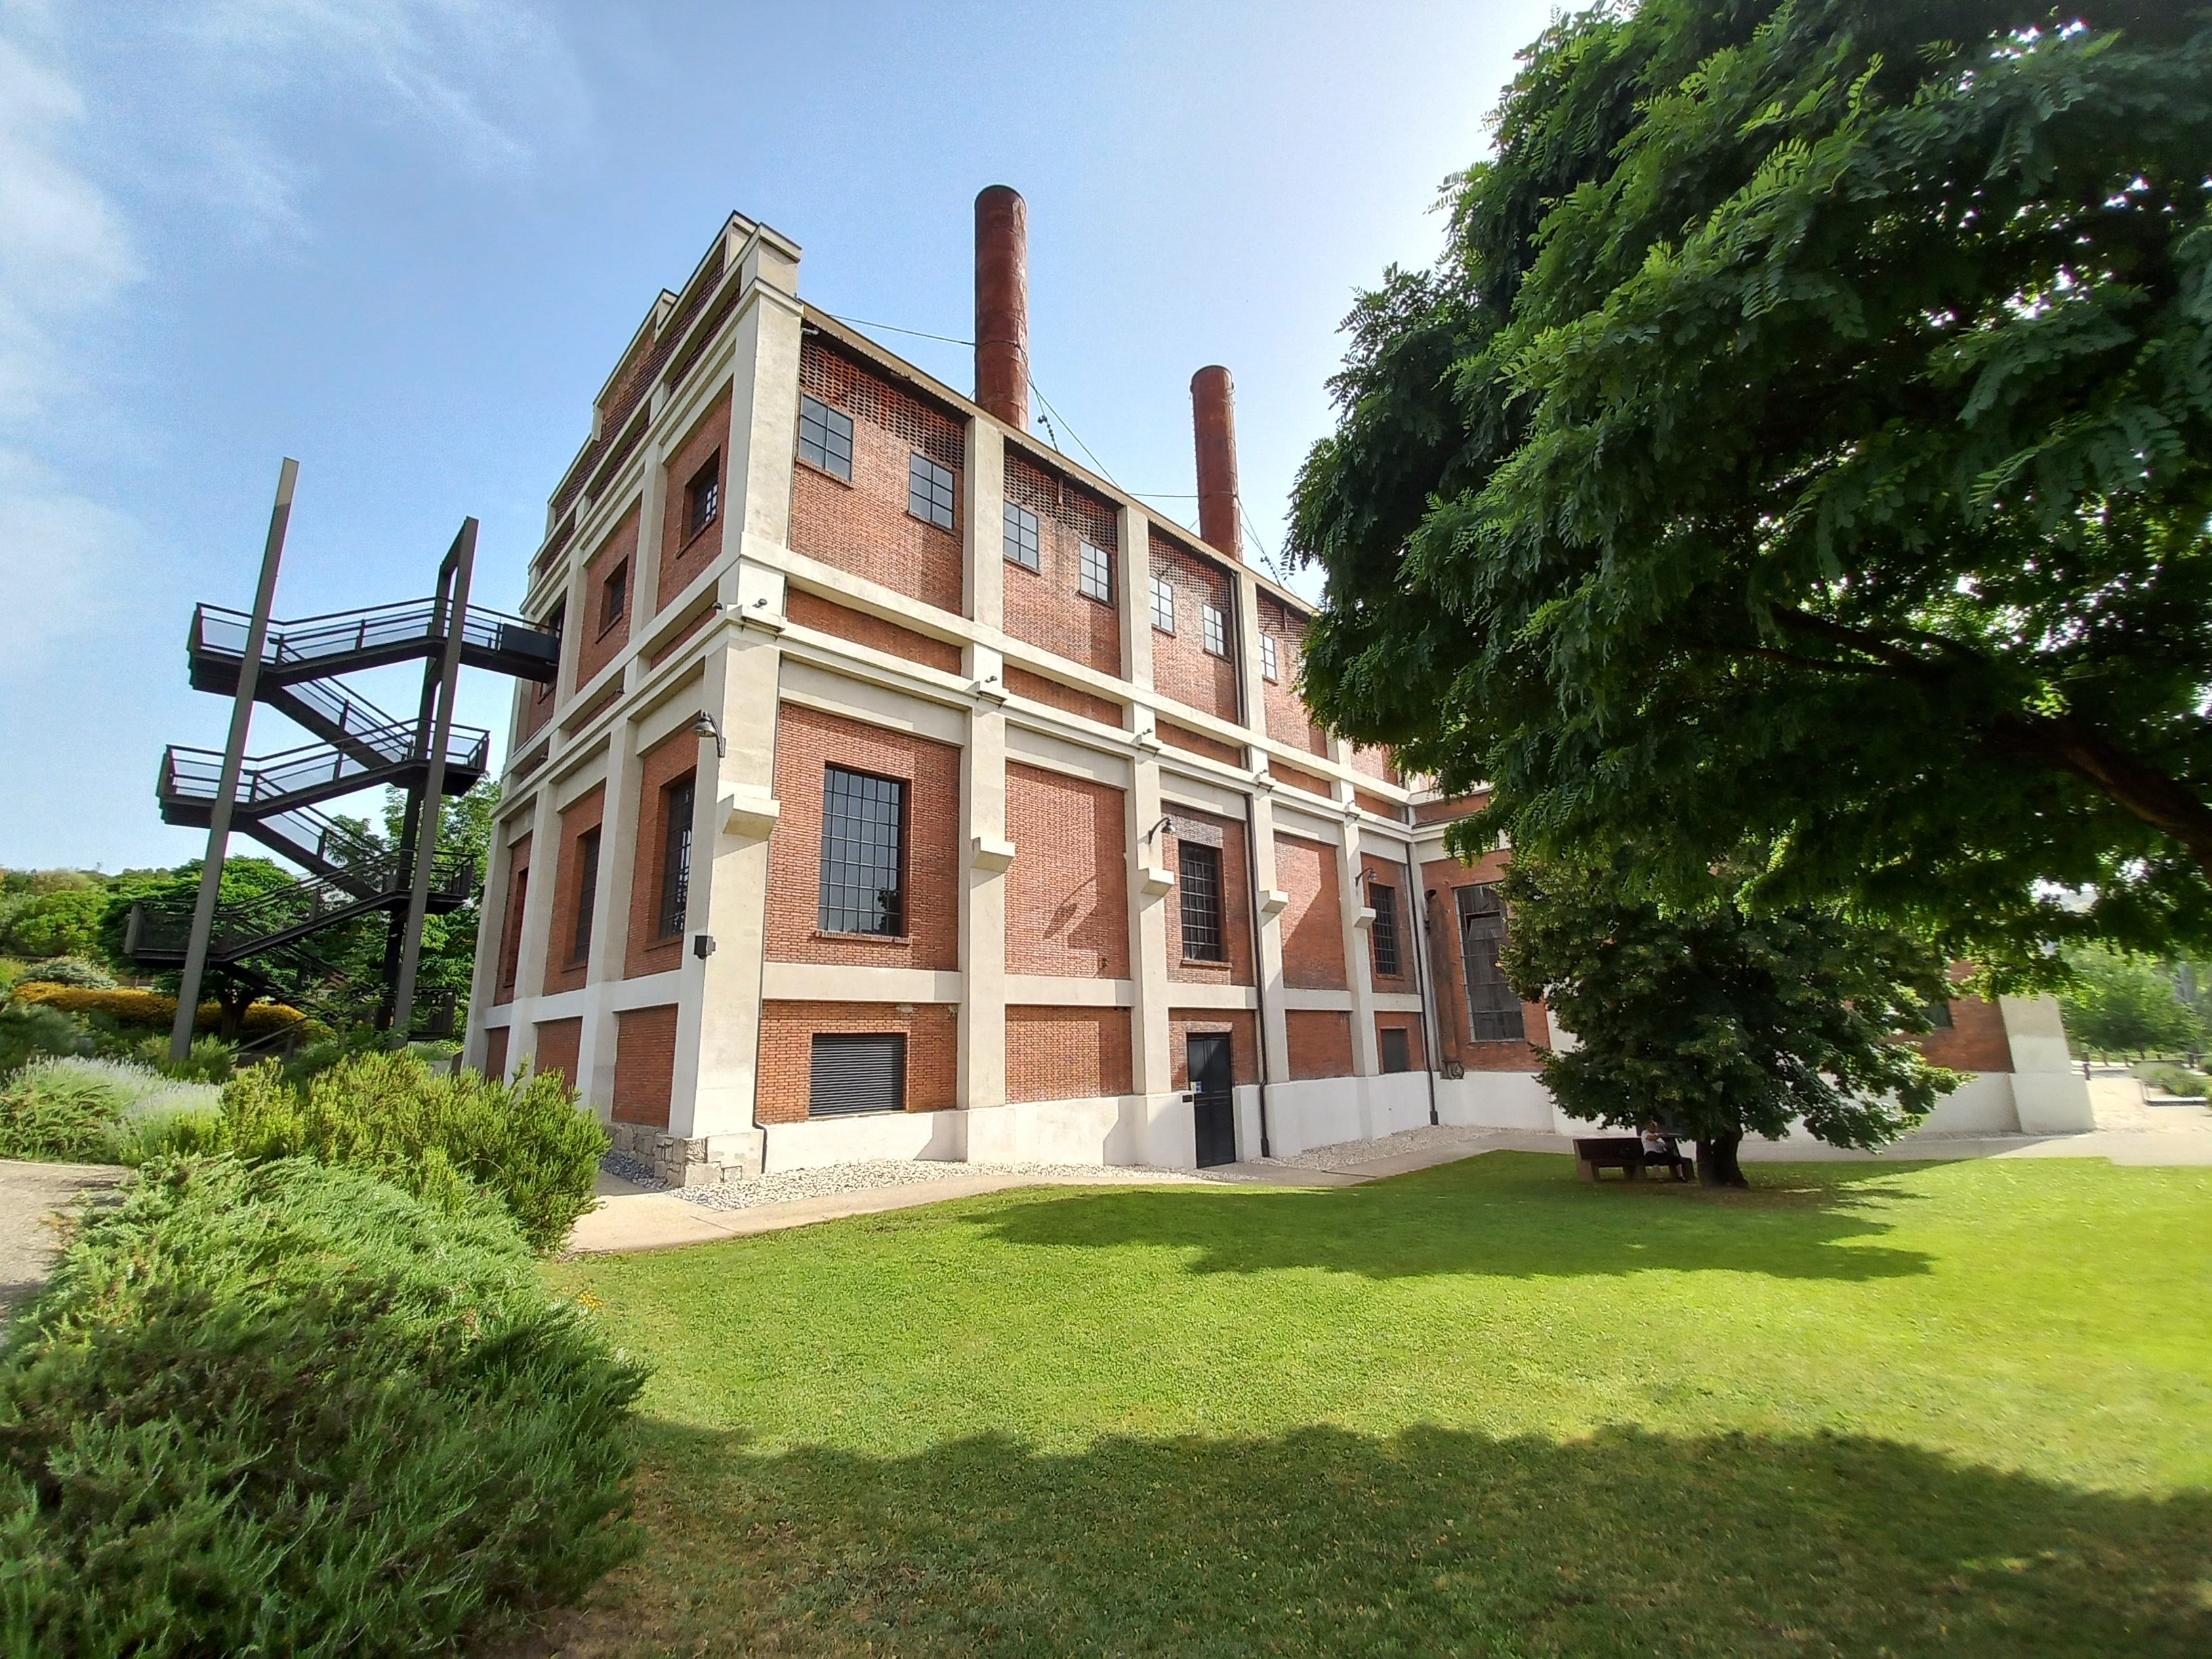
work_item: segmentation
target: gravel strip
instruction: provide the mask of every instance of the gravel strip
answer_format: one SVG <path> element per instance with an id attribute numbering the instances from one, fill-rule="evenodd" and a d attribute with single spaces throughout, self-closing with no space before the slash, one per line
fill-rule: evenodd
<path id="1" fill-rule="evenodd" d="M 658 1191 L 665 1189 L 666 1183 L 655 1174 L 653 1169 L 642 1162 L 611 1151 L 602 1155 L 600 1164 L 601 1171 L 647 1190 Z"/>
<path id="2" fill-rule="evenodd" d="M 680 1198 L 710 1209 L 737 1210 L 854 1191 L 942 1182 L 978 1176 L 1006 1176 L 1108 1184 L 1152 1184 L 1196 1181 L 1235 1182 L 1240 1178 L 1201 1171 L 1170 1171 L 1136 1166 L 884 1159 L 772 1172 L 766 1175 L 680 1190 Z"/>
<path id="3" fill-rule="evenodd" d="M 1320 1170 L 1337 1170 L 1431 1148 L 1483 1139 L 1486 1132 L 1464 1127 L 1425 1125 L 1376 1139 L 1353 1140 L 1315 1147 L 1298 1153 L 1272 1158 L 1263 1162 L 1286 1167 Z"/>

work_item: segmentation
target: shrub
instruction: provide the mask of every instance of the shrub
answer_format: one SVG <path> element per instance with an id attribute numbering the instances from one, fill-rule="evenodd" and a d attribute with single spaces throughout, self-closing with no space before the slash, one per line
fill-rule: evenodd
<path id="1" fill-rule="evenodd" d="M 17 976 L 18 987 L 36 984 L 104 990 L 116 988 L 116 979 L 103 968 L 80 957 L 55 957 L 33 963 Z"/>
<path id="2" fill-rule="evenodd" d="M 130 1056 L 171 1078 L 216 1084 L 225 1082 L 235 1069 L 235 1058 L 229 1046 L 213 1035 L 200 1036 L 193 1042 L 184 1060 L 172 1060 L 169 1057 L 170 1039 L 167 1036 L 151 1035 L 138 1038 L 129 1045 Z"/>
<path id="3" fill-rule="evenodd" d="M 0 1009 L 0 1076 L 10 1073 L 40 1055 L 88 1054 L 94 1050 L 94 1039 L 82 1023 L 63 1012 L 31 1002 L 12 1002 Z"/>
<path id="4" fill-rule="evenodd" d="M 554 1249 L 589 1206 L 607 1136 L 561 1079 L 545 1074 L 520 1084 L 485 1079 L 473 1072 L 434 1073 L 407 1054 L 376 1053 L 348 1056 L 311 1080 L 300 1103 L 273 1061 L 241 1069 L 224 1088 L 224 1112 L 232 1142 L 249 1156 L 265 1157 L 301 1151 L 324 1162 L 365 1167 L 425 1198 L 448 1204 L 471 1183 L 498 1199 L 536 1249 Z"/>
<path id="5" fill-rule="evenodd" d="M 95 1658 L 254 1652 L 331 1656 L 441 1650 L 574 1596 L 632 1547 L 626 1490 L 635 1460 L 629 1420 L 643 1374 L 597 1337 L 580 1309 L 550 1298 L 512 1224 L 484 1202 L 445 1215 L 367 1174 L 294 1158 L 256 1165 L 223 1158 L 163 1161 L 111 1209 L 91 1212 L 0 1358 L 0 1649 Z"/>
<path id="6" fill-rule="evenodd" d="M 63 1055 L 34 1060 L 12 1075 L 0 1089 L 0 1157 L 137 1164 L 164 1150 L 211 1150 L 223 1137 L 220 1091 L 212 1085 L 174 1079 L 136 1062 Z"/>
<path id="7" fill-rule="evenodd" d="M 13 995 L 15 1003 L 33 1002 L 69 1012 L 105 1016 L 124 1024 L 167 1030 L 173 1022 L 177 1006 L 175 996 L 136 987 L 101 989 L 42 983 L 19 983 Z M 275 1035 L 301 1023 L 306 1018 L 299 1011 L 282 1004 L 256 1003 L 245 1009 L 241 1027 L 248 1038 Z M 222 1015 L 219 1003 L 203 1002 L 196 1016 L 196 1029 L 210 1031 L 218 1026 Z"/>
<path id="8" fill-rule="evenodd" d="M 2206 1096 L 2208 1083 L 2206 1077 L 2181 1066 L 2164 1063 L 2140 1064 L 2132 1068 L 2135 1076 L 2150 1086 L 2169 1096 L 2193 1098 Z"/>

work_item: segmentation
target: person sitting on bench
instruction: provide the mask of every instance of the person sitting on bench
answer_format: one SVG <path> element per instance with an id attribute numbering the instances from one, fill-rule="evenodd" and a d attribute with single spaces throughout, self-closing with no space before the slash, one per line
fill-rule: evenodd
<path id="1" fill-rule="evenodd" d="M 1691 1163 L 1681 1155 L 1674 1139 L 1662 1133 L 1656 1119 L 1646 1119 L 1643 1126 L 1640 1137 L 1643 1158 L 1645 1167 L 1662 1167 L 1669 1169 L 1679 1182 L 1691 1179 Z"/>

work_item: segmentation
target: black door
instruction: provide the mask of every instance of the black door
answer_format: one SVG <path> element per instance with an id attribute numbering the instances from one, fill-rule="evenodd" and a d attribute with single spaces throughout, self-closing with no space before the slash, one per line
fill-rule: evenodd
<path id="1" fill-rule="evenodd" d="M 1237 1157 L 1233 1116 L 1231 1036 L 1227 1033 L 1191 1034 L 1187 1039 L 1188 1071 L 1194 1099 L 1197 1164 L 1203 1167 L 1234 1163 Z"/>

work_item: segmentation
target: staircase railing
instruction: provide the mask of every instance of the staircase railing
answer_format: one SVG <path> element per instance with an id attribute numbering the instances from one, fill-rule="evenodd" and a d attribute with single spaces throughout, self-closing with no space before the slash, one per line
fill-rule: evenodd
<path id="1" fill-rule="evenodd" d="M 279 670 L 404 646 L 432 643 L 444 638 L 435 599 L 423 599 L 306 618 L 270 622 L 264 651 L 264 665 Z M 463 620 L 463 642 L 485 652 L 544 655 L 551 635 L 522 618 L 471 605 Z M 191 643 L 194 650 L 242 656 L 252 622 L 249 612 L 203 604 L 195 608 Z"/>
<path id="2" fill-rule="evenodd" d="M 240 774 L 235 803 L 247 811 L 312 791 L 331 791 L 337 786 L 408 762 L 415 737 L 412 726 L 402 724 L 359 736 L 365 746 L 387 757 L 383 766 L 374 765 L 331 744 L 316 744 L 245 760 Z M 165 750 L 159 787 L 164 798 L 214 801 L 220 787 L 222 756 L 216 750 L 173 745 Z M 459 770 L 481 773 L 488 761 L 489 733 L 479 728 L 456 728 L 448 735 L 447 765 Z"/>

